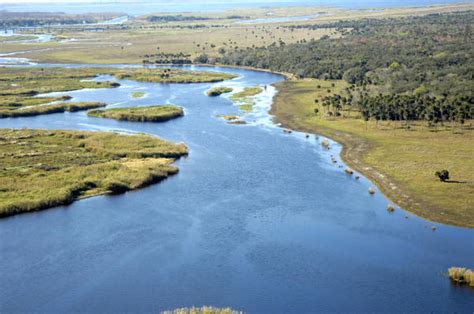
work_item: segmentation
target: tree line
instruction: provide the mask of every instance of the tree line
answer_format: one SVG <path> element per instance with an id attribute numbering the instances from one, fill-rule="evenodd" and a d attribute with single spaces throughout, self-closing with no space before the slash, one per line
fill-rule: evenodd
<path id="1" fill-rule="evenodd" d="M 465 11 L 412 17 L 342 21 L 325 24 L 287 26 L 291 28 L 319 28 L 330 27 L 344 31 L 343 36 L 339 38 L 324 37 L 292 44 L 287 44 L 281 40 L 264 47 L 227 50 L 217 57 L 199 56 L 196 60 L 200 62 L 215 63 L 262 68 L 275 71 L 292 73 L 301 78 L 305 77 L 323 79 L 343 79 L 354 86 L 354 91 L 360 91 L 367 96 L 356 100 L 353 105 L 371 117 L 387 117 L 387 119 L 403 120 L 405 115 L 389 108 L 396 106 L 409 106 L 409 118 L 435 120 L 472 119 L 474 82 L 474 40 L 472 30 L 474 23 L 474 11 Z M 448 109 L 449 113 L 442 113 Z"/>

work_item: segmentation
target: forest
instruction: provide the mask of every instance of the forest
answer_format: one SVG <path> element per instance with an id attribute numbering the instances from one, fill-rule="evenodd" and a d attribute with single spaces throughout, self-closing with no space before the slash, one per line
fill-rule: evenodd
<path id="1" fill-rule="evenodd" d="M 474 55 L 474 44 L 472 30 L 474 22 L 474 11 L 395 18 L 342 21 L 323 24 L 288 26 L 290 31 L 296 28 L 337 28 L 344 33 L 341 38 L 332 38 L 325 36 L 318 40 L 302 40 L 293 44 L 287 44 L 281 40 L 265 47 L 228 50 L 216 59 L 202 55 L 195 61 L 262 68 L 282 72 L 289 72 L 300 78 L 313 78 L 335 80 L 343 79 L 352 85 L 345 94 L 329 96 L 324 103 L 333 105 L 340 101 L 331 112 L 337 115 L 338 107 L 349 106 L 359 109 L 365 118 L 374 118 L 399 120 L 404 118 L 428 120 L 433 122 L 451 120 L 462 122 L 467 119 L 472 119 L 474 114 L 474 66 L 472 62 Z M 388 109 L 402 105 L 406 107 L 403 114 Z"/>

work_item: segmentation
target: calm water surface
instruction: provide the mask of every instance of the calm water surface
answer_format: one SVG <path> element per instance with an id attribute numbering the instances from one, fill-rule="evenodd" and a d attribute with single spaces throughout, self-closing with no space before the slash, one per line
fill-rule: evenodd
<path id="1" fill-rule="evenodd" d="M 115 107 L 172 103 L 185 107 L 185 117 L 161 124 L 124 122 L 88 117 L 84 112 L 0 120 L 0 127 L 24 127 L 57 129 L 112 130 L 150 133 L 169 140 L 187 143 L 190 155 L 177 162 L 181 173 L 157 185 L 118 196 L 101 196 L 80 201 L 68 206 L 0 220 L 0 312 L 89 312 L 93 313 L 150 312 L 195 305 L 229 306 L 251 313 L 305 312 L 323 311 L 460 312 L 471 313 L 474 309 L 474 290 L 453 285 L 441 274 L 454 265 L 474 267 L 474 231 L 427 222 L 398 209 L 391 215 L 385 209 L 389 201 L 378 192 L 372 197 L 366 192 L 371 183 L 364 179 L 356 181 L 330 162 L 330 155 L 338 155 L 340 147 L 333 143 L 331 151 L 324 151 L 316 138 L 297 133 L 287 135 L 271 123 L 267 113 L 274 91 L 270 86 L 259 98 L 256 113 L 247 117 L 250 124 L 242 126 L 230 125 L 214 116 L 237 112 L 237 108 L 225 97 L 208 98 L 204 92 L 214 84 L 158 84 L 121 81 L 121 88 L 69 92 L 74 101 L 105 101 Z M 222 84 L 240 88 L 244 86 L 265 85 L 281 80 L 279 76 L 267 73 L 215 68 L 241 75 L 238 79 Z M 144 99 L 133 99 L 130 94 L 135 91 L 146 92 Z M 434 232 L 430 229 L 434 224 L 439 228 Z"/>

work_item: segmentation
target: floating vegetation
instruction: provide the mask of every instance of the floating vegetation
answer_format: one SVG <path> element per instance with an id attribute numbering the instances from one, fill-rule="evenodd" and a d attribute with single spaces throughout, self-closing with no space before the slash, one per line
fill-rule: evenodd
<path id="1" fill-rule="evenodd" d="M 187 308 L 183 308 L 172 310 L 163 311 L 162 314 L 243 314 L 243 312 L 234 310 L 230 308 L 219 308 L 207 306 L 204 306 L 199 308 L 195 307 Z"/>
<path id="2" fill-rule="evenodd" d="M 469 286 L 474 288 L 474 273 L 471 269 L 460 267 L 452 267 L 448 269 L 448 273 L 449 277 L 452 281 L 461 284 L 465 285 L 463 284 L 469 285 Z"/>
<path id="3" fill-rule="evenodd" d="M 227 121 L 231 121 L 236 120 L 240 118 L 240 116 L 234 115 L 218 115 L 217 117 L 221 118 Z"/>
<path id="4" fill-rule="evenodd" d="M 133 98 L 141 98 L 145 96 L 145 93 L 143 92 L 133 92 L 132 95 Z"/>
<path id="5" fill-rule="evenodd" d="M 261 87 L 257 86 L 255 87 L 247 87 L 243 89 L 243 91 L 236 93 L 230 97 L 232 99 L 230 100 L 238 101 L 242 101 L 246 99 L 247 97 L 251 97 L 256 95 L 262 92 L 263 89 Z"/>
<path id="6" fill-rule="evenodd" d="M 255 104 L 253 97 L 261 92 L 262 92 L 262 88 L 257 86 L 258 87 L 248 87 L 244 88 L 241 92 L 236 93 L 231 96 L 230 99 L 238 104 L 239 104 L 239 109 L 245 112 L 249 112 L 253 111 L 253 107 Z"/>
<path id="7" fill-rule="evenodd" d="M 250 112 L 253 111 L 253 104 L 242 104 L 244 105 L 239 105 L 239 109 L 246 112 Z"/>
<path id="8" fill-rule="evenodd" d="M 229 87 L 216 87 L 207 91 L 207 95 L 211 97 L 215 97 L 225 93 L 229 93 L 233 91 L 233 89 Z"/>

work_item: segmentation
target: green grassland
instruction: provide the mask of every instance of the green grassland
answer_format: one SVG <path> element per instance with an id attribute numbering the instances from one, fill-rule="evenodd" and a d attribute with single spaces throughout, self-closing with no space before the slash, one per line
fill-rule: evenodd
<path id="1" fill-rule="evenodd" d="M 178 171 L 171 164 L 175 159 L 187 154 L 187 148 L 182 144 L 174 144 L 148 135 L 121 135 L 113 133 L 99 132 L 67 131 L 16 129 L 0 129 L 0 216 L 6 216 L 68 204 L 80 198 L 107 193 L 120 193 L 145 186 L 159 181 Z"/>
<path id="2" fill-rule="evenodd" d="M 184 112 L 182 108 L 176 106 L 170 105 L 162 106 L 147 106 L 127 108 L 116 108 L 101 110 L 92 110 L 88 111 L 88 115 L 95 117 L 108 118 L 125 121 L 150 122 L 162 122 L 177 118 L 183 116 Z"/>
<path id="3" fill-rule="evenodd" d="M 229 93 L 233 91 L 233 89 L 228 87 L 214 87 L 216 88 L 212 88 L 207 91 L 207 95 L 211 97 L 214 97 L 219 96 L 225 93 Z"/>
<path id="4" fill-rule="evenodd" d="M 363 121 L 358 112 L 349 112 L 342 110 L 340 117 L 328 116 L 320 102 L 315 104 L 315 99 L 321 99 L 325 96 L 340 92 L 348 84 L 343 81 L 306 80 L 289 81 L 276 84 L 278 91 L 271 113 L 275 115 L 275 122 L 281 123 L 286 127 L 301 131 L 322 134 L 332 138 L 343 144 L 342 157 L 346 163 L 375 182 L 381 190 L 385 194 L 400 206 L 424 218 L 438 222 L 474 228 L 474 205 L 472 196 L 474 192 L 474 135 L 471 122 L 464 126 L 445 125 L 434 128 L 427 127 L 425 122 L 413 122 L 409 130 L 396 121 L 388 122 Z M 442 169 L 449 170 L 451 178 L 450 182 L 440 182 L 433 173 Z"/>

